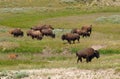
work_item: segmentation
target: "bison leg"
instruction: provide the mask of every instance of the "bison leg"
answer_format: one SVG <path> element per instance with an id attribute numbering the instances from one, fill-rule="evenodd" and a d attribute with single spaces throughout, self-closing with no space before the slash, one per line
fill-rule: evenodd
<path id="1" fill-rule="evenodd" d="M 87 64 L 89 61 L 89 57 L 87 57 L 86 60 Z"/>
<path id="2" fill-rule="evenodd" d="M 77 39 L 78 41 L 79 44 L 79 38 Z"/>
<path id="3" fill-rule="evenodd" d="M 82 62 L 82 58 L 80 57 L 78 57 L 77 62 L 78 64 L 79 60 Z"/>
<path id="4" fill-rule="evenodd" d="M 72 41 L 68 40 L 68 43 L 71 44 L 71 42 Z"/>
<path id="5" fill-rule="evenodd" d="M 32 39 L 34 39 L 34 36 L 32 36 Z"/>

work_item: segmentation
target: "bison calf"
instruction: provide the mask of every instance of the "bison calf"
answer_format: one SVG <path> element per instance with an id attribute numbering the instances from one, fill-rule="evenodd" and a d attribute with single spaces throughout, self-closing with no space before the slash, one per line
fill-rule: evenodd
<path id="1" fill-rule="evenodd" d="M 78 64 L 79 60 L 82 62 L 82 58 L 86 59 L 87 64 L 88 62 L 92 62 L 91 61 L 94 57 L 99 58 L 100 56 L 98 51 L 93 49 L 94 48 L 87 48 L 85 49 L 84 49 L 76 53 L 77 58 L 78 57 L 77 62 Z"/>
<path id="2" fill-rule="evenodd" d="M 9 53 L 8 58 L 13 59 L 15 59 L 19 56 L 16 54 L 10 54 Z"/>

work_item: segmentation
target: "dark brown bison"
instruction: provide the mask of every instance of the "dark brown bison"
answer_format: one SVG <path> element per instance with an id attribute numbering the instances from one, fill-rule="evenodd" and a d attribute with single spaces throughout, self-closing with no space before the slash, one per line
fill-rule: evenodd
<path id="1" fill-rule="evenodd" d="M 84 49 L 80 51 L 77 52 L 76 55 L 78 57 L 77 62 L 78 64 L 79 60 L 82 62 L 82 58 L 86 59 L 87 64 L 88 62 L 92 62 L 91 61 L 94 57 L 99 58 L 100 56 L 98 51 L 93 49 L 94 48 L 88 48 Z"/>
<path id="2" fill-rule="evenodd" d="M 42 29 L 41 31 L 44 37 L 45 34 L 45 36 L 49 36 L 53 38 L 55 38 L 55 35 L 51 29 Z"/>
<path id="3" fill-rule="evenodd" d="M 30 31 L 27 35 L 28 35 L 32 37 L 32 39 L 37 38 L 35 39 L 41 40 L 43 37 L 41 32 L 39 31 L 35 31 L 34 30 Z"/>
<path id="4" fill-rule="evenodd" d="M 81 30 L 86 30 L 87 32 L 91 34 L 92 30 L 92 25 L 88 26 L 83 26 L 82 25 Z"/>
<path id="5" fill-rule="evenodd" d="M 65 33 L 67 34 L 63 34 L 61 38 L 63 40 L 67 40 L 70 45 L 72 40 L 74 44 L 76 39 L 77 41 L 78 39 L 78 43 L 80 38 L 79 34 L 75 33 Z"/>
<path id="6" fill-rule="evenodd" d="M 24 36 L 24 32 L 19 28 L 15 28 L 15 29 L 9 31 L 9 33 L 13 35 L 14 37 L 23 36 Z"/>
<path id="7" fill-rule="evenodd" d="M 30 29 L 34 30 L 38 30 L 41 31 L 43 29 L 53 29 L 51 30 L 55 29 L 50 25 L 40 25 L 38 26 L 33 27 Z"/>

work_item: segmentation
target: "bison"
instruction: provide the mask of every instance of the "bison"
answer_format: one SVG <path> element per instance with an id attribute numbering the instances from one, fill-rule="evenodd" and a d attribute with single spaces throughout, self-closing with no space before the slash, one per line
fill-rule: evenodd
<path id="1" fill-rule="evenodd" d="M 24 36 L 24 32 L 19 28 L 16 28 L 12 30 L 8 33 L 12 34 L 14 37 L 23 36 Z"/>
<path id="2" fill-rule="evenodd" d="M 78 43 L 80 38 L 79 34 L 75 33 L 65 33 L 67 34 L 63 34 L 61 38 L 63 40 L 67 40 L 70 45 L 72 40 L 74 44 L 76 39 L 77 41 L 78 39 Z"/>
<path id="3" fill-rule="evenodd" d="M 55 38 L 55 35 L 51 29 L 42 29 L 41 31 L 43 35 L 44 37 L 44 35 L 47 36 L 52 36 L 50 37 Z"/>
<path id="4" fill-rule="evenodd" d="M 28 31 L 27 35 L 32 37 L 32 39 L 37 38 L 35 39 L 41 40 L 42 38 L 43 37 L 41 32 L 40 31 L 36 31 L 32 30 L 30 31 Z"/>
<path id="5" fill-rule="evenodd" d="M 87 32 L 91 34 L 92 30 L 92 25 L 88 26 L 83 26 L 82 25 L 81 30 L 86 30 Z"/>
<path id="6" fill-rule="evenodd" d="M 82 30 L 78 28 L 76 28 L 72 30 L 71 33 L 76 33 L 83 37 L 89 37 L 90 35 L 90 33 L 85 30 Z"/>
<path id="7" fill-rule="evenodd" d="M 91 61 L 94 57 L 99 58 L 100 56 L 98 51 L 93 49 L 94 48 L 86 48 L 82 50 L 77 52 L 76 55 L 78 57 L 77 62 L 78 64 L 79 60 L 82 62 L 82 58 L 86 59 L 87 64 L 88 62 L 92 62 Z"/>
<path id="8" fill-rule="evenodd" d="M 33 30 L 37 30 L 41 31 L 43 29 L 53 29 L 51 30 L 55 29 L 50 25 L 40 25 L 42 26 L 37 26 L 30 28 Z"/>
<path id="9" fill-rule="evenodd" d="M 77 28 L 73 29 L 72 29 L 71 33 L 76 33 L 80 35 L 82 35 L 82 33 L 83 33 L 81 29 Z"/>
<path id="10" fill-rule="evenodd" d="M 10 54 L 9 53 L 8 58 L 13 59 L 15 59 L 19 56 L 16 54 Z"/>
<path id="11" fill-rule="evenodd" d="M 27 36 L 31 36 L 33 31 L 35 30 L 29 30 L 26 32 Z"/>
<path id="12" fill-rule="evenodd" d="M 90 37 L 90 33 L 85 30 L 82 30 L 82 35 L 81 33 L 82 37 Z"/>

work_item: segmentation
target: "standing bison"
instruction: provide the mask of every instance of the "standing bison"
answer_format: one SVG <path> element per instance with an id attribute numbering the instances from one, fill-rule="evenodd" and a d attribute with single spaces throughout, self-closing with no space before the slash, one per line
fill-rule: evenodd
<path id="1" fill-rule="evenodd" d="M 82 35 L 82 33 L 83 33 L 81 29 L 77 28 L 73 29 L 72 29 L 71 33 L 76 33 L 80 35 Z"/>
<path id="2" fill-rule="evenodd" d="M 91 34 L 92 30 L 92 25 L 88 26 L 83 26 L 82 25 L 81 30 L 86 30 L 87 32 Z"/>
<path id="3" fill-rule="evenodd" d="M 36 39 L 41 40 L 42 38 L 43 37 L 41 32 L 40 31 L 28 30 L 27 32 L 27 36 L 31 36 L 33 40 L 35 37 Z"/>
<path id="4" fill-rule="evenodd" d="M 51 30 L 55 29 L 50 25 L 40 25 L 38 26 L 33 27 L 30 29 L 34 30 L 38 30 L 41 31 L 43 29 L 53 29 Z"/>
<path id="5" fill-rule="evenodd" d="M 63 40 L 67 40 L 70 45 L 72 40 L 74 44 L 76 39 L 77 41 L 78 39 L 78 43 L 80 38 L 79 34 L 75 33 L 65 33 L 67 34 L 63 34 L 61 38 Z"/>
<path id="6" fill-rule="evenodd" d="M 11 34 L 15 37 L 22 36 L 24 36 L 24 32 L 19 28 L 15 28 L 17 29 L 14 29 L 8 32 Z"/>
<path id="7" fill-rule="evenodd" d="M 44 37 L 45 34 L 45 36 L 49 36 L 53 38 L 55 38 L 55 35 L 51 29 L 42 29 L 41 31 Z"/>
<path id="8" fill-rule="evenodd" d="M 76 29 L 72 29 L 71 32 L 72 33 L 76 33 L 83 37 L 90 37 L 90 33 L 88 32 L 86 31 L 88 30 L 82 30 L 78 28 L 74 28 Z"/>
<path id="9" fill-rule="evenodd" d="M 99 58 L 100 56 L 98 51 L 93 49 L 94 48 L 87 48 L 85 49 L 84 49 L 76 53 L 77 58 L 78 57 L 77 62 L 78 64 L 79 60 L 82 62 L 82 58 L 86 59 L 87 64 L 88 62 L 92 62 L 91 61 L 94 57 Z"/>

